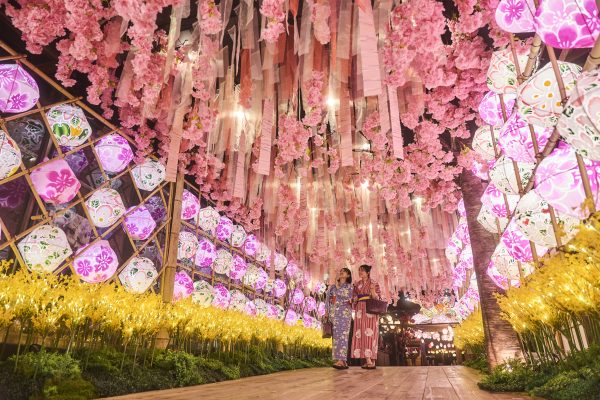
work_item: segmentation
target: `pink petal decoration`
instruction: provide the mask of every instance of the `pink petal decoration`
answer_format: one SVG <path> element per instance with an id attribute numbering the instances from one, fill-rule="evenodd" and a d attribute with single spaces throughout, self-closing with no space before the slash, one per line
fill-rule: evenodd
<path id="1" fill-rule="evenodd" d="M 502 155 L 493 165 L 490 169 L 488 174 L 492 183 L 501 191 L 508 194 L 519 194 L 519 187 L 513 161 L 505 155 Z M 533 163 L 527 163 L 521 162 L 517 164 L 517 167 L 523 188 L 525 187 L 532 176 L 534 165 Z"/>
<path id="2" fill-rule="evenodd" d="M 124 170 L 133 159 L 134 155 L 129 142 L 121 136 L 115 133 L 102 137 L 96 144 L 95 149 L 102 168 L 109 173 L 118 173 Z"/>
<path id="3" fill-rule="evenodd" d="M 179 260 L 184 259 L 194 259 L 199 245 L 198 239 L 194 234 L 190 232 L 182 231 L 179 235 L 177 259 Z"/>
<path id="4" fill-rule="evenodd" d="M 113 276 L 118 267 L 118 259 L 116 254 L 107 240 L 101 240 L 83 248 L 78 253 L 73 262 L 73 268 L 78 276 L 84 281 L 88 283 L 96 283 L 105 282 Z"/>
<path id="5" fill-rule="evenodd" d="M 28 110 L 34 107 L 39 98 L 39 89 L 37 83 L 25 69 L 18 64 L 0 64 L 0 112 L 7 113 L 20 113 Z"/>
<path id="6" fill-rule="evenodd" d="M 5 131 L 0 129 L 0 180 L 7 178 L 14 174 L 18 170 L 21 163 L 21 152 L 18 145 Z"/>
<path id="7" fill-rule="evenodd" d="M 504 121 L 500 97 L 497 93 L 490 91 L 485 94 L 478 108 L 480 116 L 485 123 L 494 127 L 501 127 L 504 123 Z M 508 117 L 512 114 L 514 105 L 516 100 L 516 93 L 510 93 L 503 96 L 503 100 L 505 105 L 507 116 Z"/>
<path id="8" fill-rule="evenodd" d="M 174 288 L 173 295 L 173 302 L 183 299 L 187 298 L 192 295 L 194 289 L 194 285 L 193 281 L 186 271 L 179 271 L 175 276 Z"/>
<path id="9" fill-rule="evenodd" d="M 183 192 L 182 199 L 181 218 L 184 220 L 189 220 L 197 217 L 199 213 L 200 207 L 200 202 L 197 196 L 196 196 L 186 189 L 185 188 Z"/>
<path id="10" fill-rule="evenodd" d="M 478 128 L 474 134 L 471 147 L 478 154 L 485 160 L 488 161 L 495 160 L 496 157 L 494 144 L 494 140 L 492 136 L 492 130 L 493 132 L 493 136 L 497 141 L 499 130 L 496 128 L 492 128 L 489 126 L 485 126 Z"/>
<path id="11" fill-rule="evenodd" d="M 247 264 L 243 257 L 237 254 L 236 253 L 233 257 L 232 263 L 230 268 L 227 272 L 227 274 L 231 279 L 238 280 L 243 278 L 246 273 L 247 269 Z"/>
<path id="12" fill-rule="evenodd" d="M 227 289 L 223 284 L 219 283 L 213 286 L 213 292 L 214 296 L 212 305 L 218 308 L 224 309 L 228 308 L 231 299 L 231 295 L 228 289 Z"/>
<path id="13" fill-rule="evenodd" d="M 514 113 L 500 129 L 497 144 L 504 154 L 512 160 L 522 163 L 536 163 L 535 153 L 529 125 L 518 113 Z M 544 148 L 553 130 L 552 128 L 546 128 L 538 126 L 533 126 L 533 128 L 538 145 L 538 150 L 541 152 Z"/>
<path id="14" fill-rule="evenodd" d="M 215 261 L 217 254 L 216 246 L 212 242 L 205 238 L 200 238 L 199 243 L 195 258 L 195 265 L 201 268 L 211 267 L 212 263 Z"/>
<path id="15" fill-rule="evenodd" d="M 96 226 L 102 228 L 106 228 L 111 226 L 119 220 L 125 213 L 125 207 L 120 195 L 116 190 L 109 188 L 102 188 L 97 190 L 89 197 L 85 203 L 86 208 L 92 222 Z"/>
<path id="16" fill-rule="evenodd" d="M 550 46 L 561 49 L 584 48 L 592 48 L 600 32 L 600 20 L 598 17 L 598 11 L 595 0 L 542 0 L 534 16 L 534 25 L 536 32 L 541 38 L 543 42 Z"/>
<path id="17" fill-rule="evenodd" d="M 519 229 L 515 220 L 512 220 L 503 233 L 501 237 L 501 241 L 506 248 L 509 255 L 518 261 L 525 262 L 529 262 L 533 261 L 533 254 L 529 240 L 525 237 Z M 540 246 L 534 244 L 536 248 L 537 255 L 541 257 L 549 250 L 546 247 Z"/>
<path id="18" fill-rule="evenodd" d="M 124 219 L 124 227 L 133 240 L 145 240 L 149 238 L 156 227 L 156 223 L 153 218 L 149 210 L 145 206 L 141 205 L 136 207 L 132 207 L 127 210 L 128 215 Z"/>
<path id="19" fill-rule="evenodd" d="M 228 240 L 231 236 L 234 228 L 233 223 L 229 218 L 225 216 L 221 216 L 221 217 L 217 226 L 215 229 L 215 235 L 219 240 L 224 241 Z"/>
<path id="20" fill-rule="evenodd" d="M 518 112 L 525 121 L 530 124 L 543 127 L 554 127 L 557 123 L 559 117 L 563 110 L 560 92 L 554 71 L 551 64 L 548 63 L 527 80 L 520 85 L 517 92 L 518 96 L 517 101 Z M 581 67 L 575 64 L 558 61 L 559 70 L 567 93 L 573 89 L 581 72 Z"/>
<path id="21" fill-rule="evenodd" d="M 481 199 L 483 205 L 495 216 L 501 218 L 507 218 L 516 206 L 519 200 L 519 195 L 507 195 L 508 205 L 511 209 L 507 211 L 507 208 L 503 193 L 491 182 L 486 188 Z"/>
<path id="22" fill-rule="evenodd" d="M 259 244 L 258 240 L 254 234 L 246 235 L 246 239 L 243 246 L 243 249 L 246 254 L 251 257 L 255 256 L 258 250 Z"/>
<path id="23" fill-rule="evenodd" d="M 32 171 L 30 175 L 33 186 L 41 198 L 45 202 L 56 205 L 68 203 L 76 196 L 81 186 L 80 183 L 66 161 L 62 159 L 57 159 L 47 163 Z"/>
<path id="24" fill-rule="evenodd" d="M 533 0 L 500 0 L 495 15 L 496 22 L 501 29 L 507 32 L 514 33 L 523 33 L 534 32 L 534 15 L 536 8 Z"/>
<path id="25" fill-rule="evenodd" d="M 517 73 L 516 67 L 512 52 L 510 48 L 506 48 L 494 52 L 491 58 L 487 74 L 487 87 L 493 92 L 500 94 L 512 94 L 516 93 L 518 84 Z M 525 46 L 517 44 L 516 49 L 519 66 L 521 71 L 524 71 L 528 58 L 529 49 Z"/>
<path id="26" fill-rule="evenodd" d="M 547 157 L 542 160 L 536 172 L 535 179 L 536 184 L 535 189 L 538 194 L 559 212 L 584 220 L 590 213 L 581 207 L 586 198 L 574 151 L 569 145 L 561 145 Z M 584 159 L 596 208 L 600 205 L 598 199 L 600 162 Z"/>

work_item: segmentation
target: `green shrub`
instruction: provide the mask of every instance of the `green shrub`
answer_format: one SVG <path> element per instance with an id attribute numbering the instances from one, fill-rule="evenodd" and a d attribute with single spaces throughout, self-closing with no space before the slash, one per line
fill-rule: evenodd
<path id="1" fill-rule="evenodd" d="M 527 391 L 546 383 L 552 376 L 550 371 L 542 370 L 537 371 L 532 369 L 523 362 L 516 360 L 511 360 L 506 364 L 495 367 L 491 374 L 484 376 L 482 380 L 478 384 L 481 389 L 496 392 L 518 392 Z"/>
<path id="2" fill-rule="evenodd" d="M 600 375 L 589 368 L 583 368 L 576 371 L 568 371 L 562 372 L 550 379 L 541 387 L 534 388 L 529 392 L 533 395 L 543 397 L 552 400 L 596 400 L 600 399 Z"/>
<path id="3" fill-rule="evenodd" d="M 79 362 L 67 354 L 42 351 L 37 353 L 31 352 L 20 355 L 17 365 L 17 372 L 28 378 L 50 378 L 58 380 L 72 378 L 79 378 L 82 374 L 79 366 Z M 8 359 L 13 365 L 17 360 L 16 356 L 13 356 Z"/>
<path id="4" fill-rule="evenodd" d="M 195 357 L 188 353 L 180 351 L 174 351 L 166 350 L 156 355 L 153 367 L 164 370 L 166 374 L 171 374 L 174 387 L 179 387 L 193 385 L 203 383 L 199 373 Z"/>

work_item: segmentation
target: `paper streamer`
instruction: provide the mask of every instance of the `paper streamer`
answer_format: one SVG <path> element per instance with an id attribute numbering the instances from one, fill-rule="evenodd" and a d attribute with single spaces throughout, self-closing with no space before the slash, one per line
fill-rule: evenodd
<path id="1" fill-rule="evenodd" d="M 388 96 L 390 111 L 390 115 L 392 135 L 392 139 L 393 151 L 394 157 L 402 159 L 404 158 L 403 147 L 403 139 L 402 135 L 400 118 L 398 106 L 398 100 L 397 95 L 396 88 L 388 86 Z"/>
<path id="2" fill-rule="evenodd" d="M 361 0 L 356 2 L 359 6 L 359 41 L 361 61 L 361 70 L 363 82 L 363 92 L 365 97 L 372 96 L 378 96 L 382 91 L 379 58 L 377 50 L 377 39 L 375 31 L 373 12 L 370 1 Z"/>
<path id="3" fill-rule="evenodd" d="M 340 153 L 341 165 L 342 167 L 349 166 L 353 166 L 352 140 L 350 107 L 348 89 L 343 87 L 340 91 L 340 104 L 338 128 L 339 128 L 341 137 L 340 146 Z"/>
<path id="4" fill-rule="evenodd" d="M 258 162 L 257 173 L 263 175 L 269 175 L 270 171 L 270 165 L 272 141 L 273 117 L 274 107 L 272 99 L 265 99 L 263 107 L 263 113 L 260 148 Z"/>

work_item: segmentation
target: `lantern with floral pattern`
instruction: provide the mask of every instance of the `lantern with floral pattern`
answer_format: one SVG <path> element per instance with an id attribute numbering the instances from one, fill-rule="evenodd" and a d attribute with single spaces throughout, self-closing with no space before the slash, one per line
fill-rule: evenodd
<path id="1" fill-rule="evenodd" d="M 489 171 L 490 179 L 498 189 L 507 194 L 519 195 L 519 184 L 515 170 L 515 165 L 512 160 L 505 155 L 502 155 L 494 164 Z M 532 176 L 534 167 L 533 163 L 522 163 L 516 163 L 516 168 L 519 174 L 520 180 L 522 187 L 525 187 Z"/>
<path id="2" fill-rule="evenodd" d="M 281 296 L 285 295 L 287 289 L 286 286 L 285 282 L 279 279 L 275 279 L 273 282 L 272 287 L 273 292 L 275 297 L 278 298 L 283 297 Z"/>
<path id="3" fill-rule="evenodd" d="M 179 260 L 184 259 L 188 259 L 193 260 L 199 247 L 199 243 L 197 238 L 192 232 L 183 231 L 179 233 L 178 249 L 177 258 Z"/>
<path id="4" fill-rule="evenodd" d="M 238 280 L 243 278 L 246 273 L 247 269 L 247 264 L 243 257 L 235 253 L 232 260 L 231 266 L 227 272 L 227 274 L 231 279 Z"/>
<path id="5" fill-rule="evenodd" d="M 229 218 L 225 216 L 221 216 L 217 225 L 215 229 L 215 235 L 219 240 L 224 241 L 229 240 L 234 229 L 233 222 Z"/>
<path id="6" fill-rule="evenodd" d="M 205 238 L 201 238 L 199 241 L 199 245 L 196 253 L 195 260 L 195 265 L 201 268 L 211 267 L 212 263 L 215 261 L 217 254 L 216 246 L 209 240 Z"/>
<path id="7" fill-rule="evenodd" d="M 188 297 L 192 295 L 194 288 L 193 282 L 191 278 L 186 271 L 179 271 L 175 276 L 174 288 L 173 295 L 173 301 L 177 301 Z"/>
<path id="8" fill-rule="evenodd" d="M 257 314 L 262 316 L 266 316 L 268 312 L 268 305 L 265 300 L 264 300 L 260 298 L 255 298 L 254 303 L 256 308 Z"/>
<path id="9" fill-rule="evenodd" d="M 226 275 L 230 269 L 233 262 L 233 258 L 230 252 L 224 249 L 219 249 L 215 260 L 213 263 L 213 269 L 215 273 Z"/>
<path id="10" fill-rule="evenodd" d="M 229 240 L 232 246 L 237 248 L 242 247 L 246 239 L 246 233 L 244 229 L 241 225 L 235 225 L 231 234 L 231 236 Z"/>
<path id="11" fill-rule="evenodd" d="M 183 190 L 182 198 L 181 215 L 181 219 L 186 220 L 197 218 L 200 208 L 200 202 L 197 196 L 196 196 L 186 189 Z"/>
<path id="12" fill-rule="evenodd" d="M 200 209 L 197 216 L 197 221 L 199 228 L 203 230 L 204 232 L 213 233 L 217 226 L 219 222 L 220 218 L 220 214 L 211 206 L 207 206 L 207 207 Z"/>
<path id="13" fill-rule="evenodd" d="M 107 240 L 100 240 L 81 249 L 76 256 L 73 262 L 73 267 L 78 276 L 84 281 L 88 283 L 97 283 L 104 282 L 112 277 L 118 268 L 118 259 L 116 254 Z"/>
<path id="14" fill-rule="evenodd" d="M 135 166 L 131 171 L 135 185 L 138 189 L 146 191 L 152 191 L 158 187 L 165 179 L 166 171 L 165 166 L 160 161 L 146 158 L 143 163 Z"/>
<path id="15" fill-rule="evenodd" d="M 36 228 L 18 243 L 17 247 L 28 269 L 33 272 L 45 273 L 49 273 L 53 272 L 72 254 L 72 250 L 68 242 L 65 232 L 61 229 L 52 225 L 42 225 Z"/>
<path id="16" fill-rule="evenodd" d="M 502 110 L 502 100 L 505 106 L 505 111 L 507 115 L 507 119 L 511 115 L 516 99 L 516 94 L 514 93 L 504 94 L 501 101 L 500 94 L 490 91 L 485 94 L 478 108 L 480 116 L 485 123 L 493 127 L 500 128 L 504 123 L 504 116 Z"/>
<path id="17" fill-rule="evenodd" d="M 516 221 L 512 220 L 503 233 L 501 237 L 501 241 L 504 245 L 509 255 L 515 259 L 515 260 L 527 263 L 533 261 L 534 257 L 533 258 L 532 246 L 531 242 L 526 238 L 518 228 Z M 549 250 L 545 247 L 534 244 L 537 255 L 541 257 Z"/>
<path id="18" fill-rule="evenodd" d="M 96 144 L 95 149 L 102 168 L 106 171 L 112 173 L 118 173 L 124 170 L 133 159 L 134 155 L 129 142 L 121 136 L 115 133 L 102 137 Z"/>
<path id="19" fill-rule="evenodd" d="M 34 107 L 39 98 L 39 89 L 37 84 L 28 72 L 19 64 L 0 64 L 0 112 L 7 113 L 20 113 L 28 110 Z"/>
<path id="20" fill-rule="evenodd" d="M 527 33 L 535 31 L 534 24 L 534 16 L 536 9 L 534 0 L 500 0 L 495 13 L 495 18 L 496 22 L 501 29 L 507 32 L 514 33 Z"/>
<path id="21" fill-rule="evenodd" d="M 491 57 L 490 64 L 487 74 L 487 85 L 490 90 L 499 94 L 512 94 L 516 93 L 518 82 L 517 69 L 513 54 L 510 48 L 505 48 L 494 52 Z M 528 48 L 518 43 L 515 47 L 520 71 L 524 71 L 528 58 Z"/>
<path id="22" fill-rule="evenodd" d="M 257 306 L 256 305 L 254 301 L 248 300 L 246 303 L 244 310 L 244 312 L 248 315 L 253 316 L 257 316 L 258 314 Z"/>
<path id="23" fill-rule="evenodd" d="M 302 302 L 304 301 L 304 294 L 300 288 L 295 288 L 291 295 L 291 300 L 292 304 L 298 305 L 303 303 Z"/>
<path id="24" fill-rule="evenodd" d="M 55 159 L 33 170 L 30 175 L 32 183 L 36 191 L 42 200 L 50 204 L 58 205 L 67 203 L 73 199 L 77 194 L 81 186 L 80 183 L 66 161 L 62 159 Z"/>
<path id="25" fill-rule="evenodd" d="M 248 236 L 247 234 L 243 247 L 244 252 L 250 257 L 254 257 L 256 254 L 260 245 L 258 241 L 258 240 L 254 234 L 249 234 Z"/>
<path id="26" fill-rule="evenodd" d="M 246 296 L 240 291 L 236 289 L 234 289 L 230 291 L 231 296 L 230 297 L 229 308 L 237 311 L 244 312 L 247 300 Z"/>
<path id="27" fill-rule="evenodd" d="M 7 178 L 14 174 L 18 170 L 21 163 L 21 152 L 19 147 L 15 141 L 3 130 L 0 129 L 0 180 Z"/>
<path id="28" fill-rule="evenodd" d="M 125 213 L 125 207 L 120 195 L 116 190 L 109 188 L 103 188 L 95 191 L 88 199 L 85 204 L 86 208 L 91 220 L 95 226 L 102 228 L 106 228 L 111 226 L 119 220 Z"/>
<path id="29" fill-rule="evenodd" d="M 69 104 L 63 104 L 52 107 L 48 110 L 46 114 L 51 130 L 59 145 L 71 148 L 79 146 L 83 144 L 88 140 L 92 133 L 92 129 L 82 109 L 77 106 Z"/>
<path id="30" fill-rule="evenodd" d="M 472 142 L 472 149 L 484 159 L 488 161 L 496 159 L 495 153 L 494 140 L 492 137 L 492 131 L 495 139 L 497 140 L 499 132 L 497 128 L 493 128 L 489 126 L 485 126 L 478 128 L 474 134 Z"/>
<path id="31" fill-rule="evenodd" d="M 497 143 L 498 146 L 507 157 L 517 162 L 534 164 L 536 161 L 536 154 L 531 134 L 531 130 L 533 130 L 538 146 L 538 152 L 544 149 L 552 132 L 552 129 L 538 126 L 533 126 L 530 130 L 530 126 L 518 113 L 514 113 L 500 129 Z"/>
<path id="32" fill-rule="evenodd" d="M 287 325 L 292 326 L 296 325 L 297 322 L 299 318 L 297 313 L 294 310 L 288 309 L 285 315 L 285 322 Z"/>
<path id="33" fill-rule="evenodd" d="M 45 135 L 45 126 L 43 122 L 38 119 L 27 116 L 14 120 L 6 121 L 6 126 L 9 133 L 20 149 L 23 157 L 31 162 L 35 162 L 39 153 L 43 139 Z"/>
<path id="34" fill-rule="evenodd" d="M 271 251 L 266 244 L 262 243 L 259 246 L 258 250 L 256 253 L 256 259 L 261 262 L 265 262 L 269 259 L 271 255 Z"/>
<path id="35" fill-rule="evenodd" d="M 224 309 L 228 308 L 230 303 L 231 295 L 228 289 L 221 283 L 217 283 L 213 288 L 213 300 L 212 305 L 218 308 Z"/>
<path id="36" fill-rule="evenodd" d="M 512 257 L 503 242 L 500 242 L 491 257 L 491 261 L 498 272 L 501 275 L 511 282 L 520 281 L 521 277 L 525 277 L 533 272 L 533 267 L 528 263 L 518 261 Z"/>
<path id="37" fill-rule="evenodd" d="M 481 208 L 477 218 L 477 221 L 488 231 L 496 234 L 501 231 L 507 226 L 508 222 L 508 217 L 497 217 L 492 212 L 487 206 L 483 205 Z"/>
<path id="38" fill-rule="evenodd" d="M 519 195 L 506 195 L 506 202 L 504 196 L 492 182 L 486 188 L 481 199 L 482 203 L 487 209 L 491 211 L 494 216 L 501 218 L 507 218 L 514 209 L 519 199 Z M 507 209 L 507 201 L 508 205 L 509 209 Z"/>
<path id="39" fill-rule="evenodd" d="M 118 275 L 120 282 L 127 291 L 135 293 L 143 293 L 150 287 L 154 280 L 159 275 L 153 263 L 150 259 L 143 257 L 133 257 Z"/>
<path id="40" fill-rule="evenodd" d="M 145 240 L 149 238 L 156 227 L 156 223 L 148 209 L 143 205 L 132 207 L 127 210 L 127 214 L 124 220 L 124 225 L 125 229 L 129 234 L 133 240 Z"/>
<path id="41" fill-rule="evenodd" d="M 534 16 L 534 25 L 536 33 L 540 36 L 543 42 L 550 46 L 561 49 L 584 48 L 589 48 L 593 46 L 600 32 L 600 20 L 598 16 L 598 11 L 595 0 L 542 0 L 539 5 Z"/>
<path id="42" fill-rule="evenodd" d="M 213 302 L 214 298 L 214 294 L 213 287 L 207 282 L 203 280 L 198 281 L 194 282 L 194 289 L 192 293 L 192 301 L 200 306 L 205 308 L 210 306 Z"/>
<path id="43" fill-rule="evenodd" d="M 307 312 L 312 312 L 316 310 L 317 309 L 317 305 L 316 300 L 312 297 L 306 297 L 304 300 L 304 311 Z"/>
<path id="44" fill-rule="evenodd" d="M 275 264 L 275 271 L 283 271 L 287 265 L 288 264 L 288 260 L 287 259 L 284 255 L 279 253 L 275 253 L 274 266 Z"/>

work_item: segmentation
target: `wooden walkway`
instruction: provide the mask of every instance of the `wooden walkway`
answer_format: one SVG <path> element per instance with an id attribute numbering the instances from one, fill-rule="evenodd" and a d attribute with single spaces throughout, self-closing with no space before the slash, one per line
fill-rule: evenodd
<path id="1" fill-rule="evenodd" d="M 343 371 L 325 368 L 290 371 L 218 383 L 168 390 L 148 392 L 113 398 L 123 400 L 177 400 L 181 399 L 242 400 L 258 399 L 263 400 L 428 400 L 517 400 L 532 399 L 524 395 L 494 394 L 479 390 L 476 384 L 478 377 L 474 371 L 465 367 L 455 366 L 446 367 L 381 367 L 373 371 L 366 371 L 356 367 Z"/>

